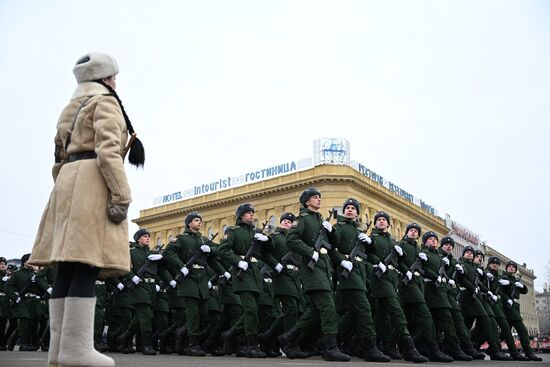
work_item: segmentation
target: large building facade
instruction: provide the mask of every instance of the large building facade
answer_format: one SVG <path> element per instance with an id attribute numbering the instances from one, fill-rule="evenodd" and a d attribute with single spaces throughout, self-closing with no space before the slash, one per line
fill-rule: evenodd
<path id="1" fill-rule="evenodd" d="M 327 141 L 319 140 L 314 143 L 314 159 L 297 161 L 253 172 L 240 176 L 216 181 L 155 199 L 157 206 L 139 211 L 141 216 L 133 221 L 141 227 L 146 227 L 151 233 L 153 244 L 168 243 L 171 237 L 184 231 L 184 217 L 192 211 L 199 211 L 203 219 L 202 232 L 210 237 L 219 232 L 221 238 L 226 228 L 236 223 L 235 210 L 242 203 L 251 202 L 256 209 L 256 226 L 260 228 L 263 223 L 269 224 L 268 230 L 273 230 L 278 225 L 281 214 L 285 212 L 298 213 L 300 206 L 298 198 L 305 189 L 316 186 L 322 193 L 322 215 L 327 216 L 330 209 L 337 208 L 341 214 L 343 201 L 351 197 L 355 198 L 361 203 L 363 227 L 371 221 L 376 211 L 383 210 L 392 216 L 390 232 L 398 240 L 404 235 L 407 224 L 416 221 L 422 228 L 423 232 L 431 230 L 442 236 L 451 235 L 457 243 L 453 256 L 460 257 L 464 246 L 471 245 L 486 252 L 488 257 L 497 252 L 481 243 L 478 235 L 452 220 L 448 214 L 445 218 L 438 216 L 434 208 L 360 164 L 349 158 L 349 142 L 331 138 Z M 530 334 L 538 333 L 533 288 L 534 274 L 525 268 L 520 266 L 524 281 L 530 289 L 527 297 L 522 297 L 522 309 Z M 507 258 L 499 253 L 505 262 Z"/>

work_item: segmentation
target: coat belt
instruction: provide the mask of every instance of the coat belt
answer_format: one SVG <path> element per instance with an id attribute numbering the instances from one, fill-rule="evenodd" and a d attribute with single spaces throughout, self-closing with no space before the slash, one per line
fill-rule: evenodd
<path id="1" fill-rule="evenodd" d="M 95 151 L 86 151 L 84 152 L 80 152 L 72 154 L 69 156 L 68 161 L 69 163 L 72 162 L 80 160 L 90 159 L 94 159 L 97 158 L 97 153 L 96 155 Z"/>

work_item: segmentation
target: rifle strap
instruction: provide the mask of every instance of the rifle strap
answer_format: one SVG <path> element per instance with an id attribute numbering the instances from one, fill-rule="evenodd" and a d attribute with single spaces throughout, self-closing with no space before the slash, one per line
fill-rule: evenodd
<path id="1" fill-rule="evenodd" d="M 67 133 L 67 138 L 65 142 L 65 152 L 67 152 L 67 149 L 71 141 L 71 136 L 79 113 L 91 97 L 87 97 L 81 104 L 77 110 L 75 114 L 70 128 Z"/>

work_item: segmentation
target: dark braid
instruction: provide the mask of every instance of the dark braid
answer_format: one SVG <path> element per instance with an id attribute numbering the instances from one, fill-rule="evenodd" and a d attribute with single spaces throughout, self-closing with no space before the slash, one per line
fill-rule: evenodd
<path id="1" fill-rule="evenodd" d="M 133 142 L 130 148 L 129 155 L 129 162 L 137 167 L 143 167 L 145 159 L 144 147 L 141 141 L 136 137 Z M 131 135 L 135 133 L 134 129 L 121 101 L 115 90 L 110 86 L 101 80 L 96 80 L 96 82 L 102 85 L 108 89 L 111 95 L 115 97 L 122 111 L 126 124 L 127 129 L 130 134 Z"/>

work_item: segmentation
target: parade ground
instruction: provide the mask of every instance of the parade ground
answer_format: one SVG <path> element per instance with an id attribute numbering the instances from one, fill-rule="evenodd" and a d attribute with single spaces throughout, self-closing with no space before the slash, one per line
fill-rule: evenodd
<path id="1" fill-rule="evenodd" d="M 139 354 L 106 354 L 115 359 L 116 367 L 148 367 L 152 366 L 159 367 L 179 366 L 192 367 L 257 367 L 261 365 L 262 367 L 309 366 L 329 367 L 336 364 L 348 367 L 357 367 L 375 364 L 371 362 L 365 362 L 354 357 L 351 362 L 340 363 L 323 361 L 321 357 L 315 357 L 304 360 L 291 360 L 284 358 L 276 358 L 256 359 L 229 357 L 193 357 L 173 355 L 146 356 Z M 47 365 L 47 353 L 43 352 L 0 352 L 0 367 L 8 366 L 13 367 L 43 367 Z M 476 367 L 481 366 L 500 366 L 504 365 L 515 366 L 550 366 L 550 354 L 538 354 L 543 358 L 543 362 L 503 362 L 486 360 L 482 361 L 477 360 L 470 362 L 455 361 L 450 364 L 444 363 L 429 362 L 421 365 L 439 365 Z M 393 361 L 389 363 L 375 363 L 379 365 L 394 366 L 413 366 L 413 362 L 399 361 Z"/>

